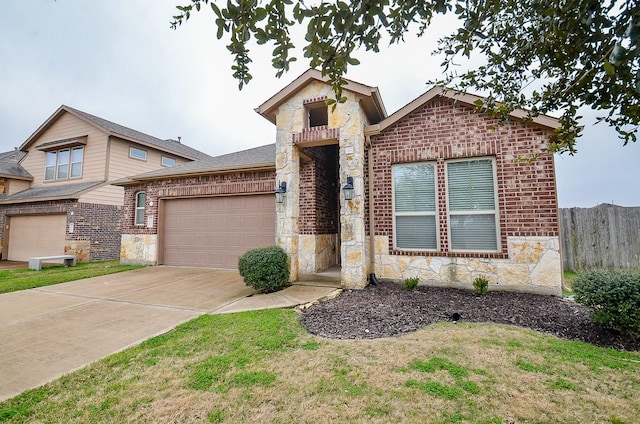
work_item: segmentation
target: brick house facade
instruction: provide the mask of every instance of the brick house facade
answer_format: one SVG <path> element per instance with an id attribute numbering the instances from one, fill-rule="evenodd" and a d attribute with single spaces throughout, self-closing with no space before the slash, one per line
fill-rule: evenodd
<path id="1" fill-rule="evenodd" d="M 423 105 L 372 138 L 373 176 L 367 175 L 368 183 L 372 180 L 374 188 L 373 204 L 375 211 L 376 271 L 385 278 L 404 279 L 415 275 L 434 284 L 470 283 L 476 276 L 484 276 L 497 288 L 555 294 L 560 294 L 561 275 L 560 268 L 558 211 L 553 154 L 548 148 L 553 135 L 553 129 L 516 122 L 503 124 L 483 113 L 476 112 L 472 107 L 447 98 L 438 97 Z M 445 165 L 448 161 L 467 158 L 491 158 L 495 159 L 498 236 L 496 252 L 461 252 L 451 248 Z M 435 167 L 438 246 L 436 251 L 416 251 L 398 248 L 394 238 L 392 166 L 396 164 L 422 163 L 433 163 Z"/>
<path id="2" fill-rule="evenodd" d="M 269 207 L 273 208 L 272 194 L 275 186 L 275 165 L 273 161 L 273 144 L 262 148 L 250 150 L 254 153 L 249 162 L 255 162 L 256 158 L 267 158 L 265 163 L 261 163 L 258 167 L 246 166 L 241 162 L 236 167 L 230 166 L 233 160 L 227 157 L 199 161 L 164 171 L 158 171 L 134 176 L 116 183 L 124 187 L 125 195 L 123 226 L 120 256 L 122 264 L 143 264 L 154 265 L 159 264 L 186 265 L 186 263 L 173 263 L 166 250 L 172 247 L 165 245 L 166 217 L 166 205 L 192 199 L 209 199 L 244 198 L 269 194 Z M 136 207 L 136 194 L 145 192 L 146 198 L 144 209 L 144 225 L 135 225 Z M 273 245 L 273 231 L 269 237 L 269 244 Z M 198 228 L 198 232 L 205 232 L 208 228 Z M 210 249 L 210 245 L 202 248 Z"/>
<path id="3" fill-rule="evenodd" d="M 286 188 L 282 202 L 263 206 L 275 212 L 275 232 L 271 238 L 289 254 L 291 280 L 337 265 L 341 267 L 342 285 L 346 288 L 363 288 L 371 278 L 399 281 L 418 276 L 422 284 L 469 287 L 477 276 L 488 278 L 492 288 L 560 295 L 562 278 L 554 164 L 549 148 L 559 121 L 543 115 L 529 119 L 525 111 L 515 110 L 509 123 L 501 123 L 474 108 L 479 97 L 435 87 L 396 112 L 388 116 L 377 88 L 350 81 L 344 88 L 345 102 L 332 109 L 322 102 L 333 95 L 331 87 L 319 72 L 310 69 L 255 110 L 276 126 L 276 144 L 215 158 L 201 165 L 186 165 L 170 172 L 157 172 L 135 176 L 122 183 L 126 188 L 125 222 L 133 222 L 135 214 L 133 204 L 136 191 L 145 190 L 155 206 L 165 199 L 216 196 L 222 199 L 237 195 L 271 193 L 284 182 Z M 163 212 L 148 204 L 144 212 L 153 214 L 157 226 L 145 230 L 125 225 L 121 261 L 131 263 L 160 263 Z M 353 197 L 344 190 L 346 183 L 353 187 Z"/>

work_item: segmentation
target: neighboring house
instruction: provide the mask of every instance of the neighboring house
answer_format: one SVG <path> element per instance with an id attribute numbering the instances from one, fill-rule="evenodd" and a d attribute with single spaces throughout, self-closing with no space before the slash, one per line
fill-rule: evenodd
<path id="1" fill-rule="evenodd" d="M 4 230 L 0 232 L 0 246 L 3 259 L 26 260 L 32 256 L 55 255 L 74 252 L 80 261 L 118 259 L 120 251 L 122 211 L 124 190 L 109 183 L 127 175 L 180 164 L 209 156 L 173 140 L 162 140 L 63 105 L 52 115 L 15 151 L 0 154 L 0 224 Z"/>
<path id="2" fill-rule="evenodd" d="M 525 124 L 526 111 L 517 110 L 506 125 L 474 108 L 479 97 L 435 87 L 388 117 L 377 88 L 351 81 L 343 88 L 346 101 L 333 109 L 324 103 L 335 94 L 320 72 L 310 69 L 255 110 L 276 125 L 275 144 L 131 177 L 117 183 L 125 187 L 122 262 L 236 268 L 238 256 L 247 249 L 275 243 L 285 249 L 290 259 L 291 280 L 340 264 L 343 288 L 363 288 L 371 277 L 398 281 L 417 276 L 423 284 L 469 287 L 476 276 L 488 277 L 492 288 L 560 295 L 562 278 L 557 203 L 553 156 L 549 149 L 559 122 L 542 115 Z M 272 192 L 277 188 L 284 198 L 277 204 Z M 149 218 L 153 226 L 137 225 Z"/>

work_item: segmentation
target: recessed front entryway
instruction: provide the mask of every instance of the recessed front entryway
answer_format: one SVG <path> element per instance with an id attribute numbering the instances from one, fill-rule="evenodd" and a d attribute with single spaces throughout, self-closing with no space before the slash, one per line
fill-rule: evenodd
<path id="1" fill-rule="evenodd" d="M 45 215 L 11 216 L 9 222 L 9 235 L 7 259 L 17 261 L 28 261 L 29 257 L 40 256 L 60 255 L 64 253 L 65 245 L 65 238 L 67 214 L 56 214 L 54 215 Z"/>
<path id="2" fill-rule="evenodd" d="M 223 268 L 224 269 L 237 269 L 238 259 L 247 249 L 275 245 L 275 200 L 273 194 L 172 199 L 164 200 L 161 209 L 161 248 L 159 263 L 169 265 Z"/>

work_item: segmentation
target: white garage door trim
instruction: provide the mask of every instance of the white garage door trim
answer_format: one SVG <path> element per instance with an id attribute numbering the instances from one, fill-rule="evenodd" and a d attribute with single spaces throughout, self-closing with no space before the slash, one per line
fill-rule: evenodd
<path id="1" fill-rule="evenodd" d="M 166 265 L 236 269 L 238 257 L 251 248 L 275 245 L 275 200 L 272 193 L 245 195 L 162 199 L 161 214 L 159 263 Z"/>

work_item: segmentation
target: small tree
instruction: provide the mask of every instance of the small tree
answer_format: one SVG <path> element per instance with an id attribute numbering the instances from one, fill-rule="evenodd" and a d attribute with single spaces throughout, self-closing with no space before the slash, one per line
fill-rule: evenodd
<path id="1" fill-rule="evenodd" d="M 419 276 L 414 276 L 416 277 L 412 277 L 405 279 L 404 283 L 404 287 L 406 291 L 411 291 L 415 290 L 418 286 L 419 282 Z"/>
<path id="2" fill-rule="evenodd" d="M 640 332 L 640 274 L 629 271 L 592 270 L 578 275 L 573 287 L 576 301 L 590 308 L 594 322 L 610 325 L 622 331 L 629 331 Z"/>
<path id="3" fill-rule="evenodd" d="M 240 275 L 242 276 L 247 286 L 250 286 L 257 290 L 262 290 L 267 293 L 281 290 L 289 280 L 288 258 L 286 253 L 282 248 L 275 246 L 270 247 L 258 248 L 247 251 L 239 258 L 238 267 Z"/>
<path id="4" fill-rule="evenodd" d="M 483 276 L 478 276 L 473 280 L 473 284 L 474 288 L 478 294 L 485 294 L 488 290 L 488 286 L 489 282 L 487 278 Z"/>

